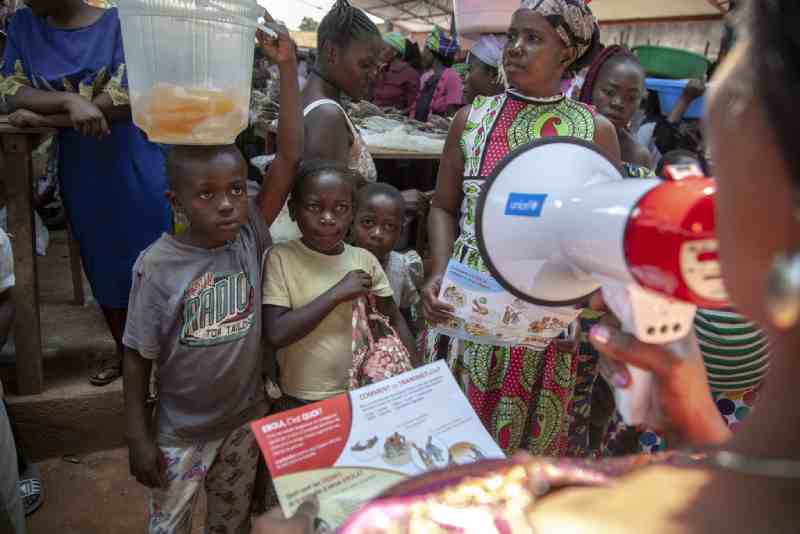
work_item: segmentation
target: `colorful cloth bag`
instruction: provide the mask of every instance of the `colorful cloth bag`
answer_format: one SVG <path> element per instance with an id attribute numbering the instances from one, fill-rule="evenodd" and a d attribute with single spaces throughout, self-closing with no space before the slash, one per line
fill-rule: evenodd
<path id="1" fill-rule="evenodd" d="M 353 305 L 353 339 L 352 344 L 353 362 L 349 372 L 349 382 L 348 389 L 352 390 L 390 378 L 413 369 L 409 352 L 390 323 L 389 318 L 377 311 L 374 295 L 370 295 L 366 298 L 359 298 Z"/>

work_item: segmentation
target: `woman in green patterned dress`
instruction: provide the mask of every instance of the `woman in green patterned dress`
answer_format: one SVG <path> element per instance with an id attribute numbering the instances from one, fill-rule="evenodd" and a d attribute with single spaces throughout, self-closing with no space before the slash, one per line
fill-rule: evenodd
<path id="1" fill-rule="evenodd" d="M 520 346 L 495 346 L 447 337 L 438 333 L 435 326 L 451 319 L 453 308 L 438 299 L 442 277 L 451 258 L 483 273 L 489 273 L 477 247 L 475 232 L 475 208 L 485 179 L 505 156 L 516 148 L 541 137 L 567 136 L 593 142 L 617 165 L 620 160 L 620 150 L 614 125 L 585 105 L 571 100 L 560 93 L 560 82 L 566 69 L 579 67 L 589 59 L 591 49 L 598 41 L 597 27 L 591 13 L 582 0 L 523 0 L 522 8 L 513 15 L 503 58 L 503 67 L 511 89 L 498 97 L 478 97 L 470 107 L 462 109 L 456 116 L 450 130 L 441 162 L 437 186 L 429 219 L 432 260 L 432 270 L 423 290 L 425 316 L 432 325 L 427 337 L 427 356 L 429 360 L 445 357 L 475 410 L 500 446 L 509 454 L 521 449 L 537 454 L 557 456 L 566 454 L 568 432 L 571 422 L 569 411 L 575 388 L 578 358 L 571 344 L 568 351 L 553 343 L 543 352 Z"/>

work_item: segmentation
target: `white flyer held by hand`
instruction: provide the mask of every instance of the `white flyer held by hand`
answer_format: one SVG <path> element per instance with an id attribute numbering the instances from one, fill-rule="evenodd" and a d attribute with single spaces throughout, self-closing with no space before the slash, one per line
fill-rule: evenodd
<path id="1" fill-rule="evenodd" d="M 496 345 L 523 345 L 542 351 L 552 340 L 561 336 L 580 314 L 580 309 L 567 307 L 542 307 L 525 302 L 504 290 L 490 275 L 478 272 L 454 260 L 450 260 L 442 282 L 439 298 L 455 308 L 454 319 L 448 323 L 435 326 L 438 331 L 456 338 Z"/>
<path id="2" fill-rule="evenodd" d="M 440 361 L 369 386 L 295 409 L 282 412 L 254 422 L 251 426 L 266 460 L 284 514 L 289 518 L 308 497 L 317 496 L 320 506 L 316 532 L 331 532 L 361 505 L 403 480 L 433 470 L 472 463 L 485 459 L 504 459 L 505 455 L 486 430 L 459 387 L 446 363 Z"/>

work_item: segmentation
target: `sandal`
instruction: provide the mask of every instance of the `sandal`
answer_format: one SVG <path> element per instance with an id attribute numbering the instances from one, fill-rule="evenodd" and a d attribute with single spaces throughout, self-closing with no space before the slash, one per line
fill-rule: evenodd
<path id="1" fill-rule="evenodd" d="M 30 465 L 22 475 L 18 486 L 23 505 L 25 516 L 31 515 L 40 508 L 44 501 L 44 490 L 38 465 Z"/>
<path id="2" fill-rule="evenodd" d="M 89 381 L 92 385 L 99 386 L 104 386 L 113 382 L 122 376 L 122 364 L 120 359 L 108 359 L 101 362 L 97 371 L 89 377 Z"/>

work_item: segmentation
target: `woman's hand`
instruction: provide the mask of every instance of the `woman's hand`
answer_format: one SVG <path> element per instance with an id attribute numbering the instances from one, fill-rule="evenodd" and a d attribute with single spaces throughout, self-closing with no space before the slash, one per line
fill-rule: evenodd
<path id="1" fill-rule="evenodd" d="M 68 114 L 75 130 L 85 136 L 100 139 L 104 136 L 110 134 L 110 130 L 105 116 L 98 106 L 76 94 L 70 96 L 65 106 L 65 110 Z"/>
<path id="2" fill-rule="evenodd" d="M 278 38 L 274 39 L 267 35 L 261 30 L 257 30 L 257 39 L 260 47 L 268 59 L 279 66 L 296 63 L 297 59 L 296 45 L 285 28 L 274 23 L 268 23 L 266 24 L 278 34 Z"/>
<path id="3" fill-rule="evenodd" d="M 303 502 L 293 517 L 289 519 L 284 519 L 280 509 L 275 509 L 269 513 L 261 516 L 255 520 L 251 534 L 314 534 L 314 520 L 318 517 L 318 500 L 314 500 Z"/>
<path id="4" fill-rule="evenodd" d="M 631 385 L 631 377 L 625 364 L 653 373 L 661 411 L 664 415 L 666 428 L 657 430 L 665 431 L 692 445 L 705 445 L 723 442 L 730 437 L 730 432 L 721 417 L 712 399 L 704 364 L 697 342 L 693 334 L 687 341 L 690 353 L 680 358 L 662 346 L 643 343 L 631 335 L 623 333 L 616 318 L 609 314 L 590 330 L 590 341 L 604 357 L 601 361 L 601 371 L 609 383 L 615 387 L 623 389 Z M 607 309 L 599 293 L 592 298 L 590 307 L 598 311 Z"/>
<path id="5" fill-rule="evenodd" d="M 422 288 L 422 293 L 423 313 L 425 317 L 430 323 L 435 324 L 445 323 L 452 319 L 455 311 L 454 307 L 439 299 L 443 277 L 443 274 L 438 274 L 430 277 L 425 283 Z"/>
<path id="6" fill-rule="evenodd" d="M 20 109 L 8 116 L 8 122 L 13 126 L 19 128 L 38 128 L 49 127 L 48 119 L 44 116 L 25 109 Z"/>

